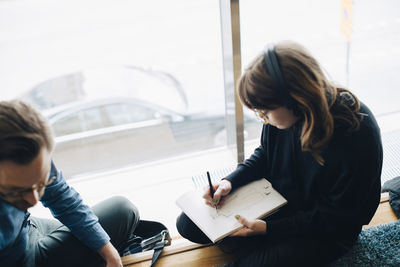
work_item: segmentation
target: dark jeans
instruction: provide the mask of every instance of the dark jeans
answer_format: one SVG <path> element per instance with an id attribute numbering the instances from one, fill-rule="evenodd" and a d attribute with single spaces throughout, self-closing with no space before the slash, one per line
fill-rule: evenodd
<path id="1" fill-rule="evenodd" d="M 51 266 L 96 266 L 103 261 L 100 255 L 83 244 L 71 233 L 69 229 L 57 220 L 51 219 L 43 219 L 32 217 L 30 221 L 29 237 L 27 254 L 30 259 L 29 265 L 34 266 Z M 92 207 L 93 211 L 99 219 L 100 223 L 111 239 L 111 243 L 120 251 L 124 249 L 128 238 L 134 232 L 139 220 L 139 214 L 137 209 L 130 201 L 123 197 L 112 197 Z"/>
<path id="2" fill-rule="evenodd" d="M 225 266 L 250 266 L 254 267 L 259 266 L 323 266 L 327 264 L 345 253 L 348 250 L 328 240 L 315 239 L 300 237 L 289 237 L 273 238 L 266 236 L 255 236 L 251 237 L 229 237 L 224 239 L 219 245 L 223 251 L 235 253 L 236 257 L 236 261 Z M 177 219 L 176 227 L 181 236 L 193 242 L 205 244 L 211 242 L 203 232 L 183 213 Z"/>

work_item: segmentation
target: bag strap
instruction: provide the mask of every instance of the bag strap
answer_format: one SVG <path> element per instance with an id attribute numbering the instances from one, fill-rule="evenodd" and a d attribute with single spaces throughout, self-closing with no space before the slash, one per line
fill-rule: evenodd
<path id="1" fill-rule="evenodd" d="M 153 257 L 152 258 L 152 262 L 150 267 L 153 267 L 156 262 L 158 259 L 162 251 L 165 246 L 166 243 L 170 241 L 167 238 L 168 234 L 168 230 L 163 230 L 161 234 L 162 234 L 162 240 L 156 243 L 156 244 L 153 249 L 154 249 Z"/>

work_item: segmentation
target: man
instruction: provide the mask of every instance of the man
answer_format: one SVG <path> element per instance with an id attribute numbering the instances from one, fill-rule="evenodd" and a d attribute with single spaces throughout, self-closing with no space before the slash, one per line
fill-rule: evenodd
<path id="1" fill-rule="evenodd" d="M 104 260 L 107 266 L 123 266 L 117 250 L 121 251 L 125 248 L 127 240 L 137 226 L 139 219 L 138 211 L 127 199 L 120 197 L 114 197 L 98 204 L 91 209 L 85 205 L 77 192 L 72 188 L 68 186 L 61 172 L 57 170 L 51 159 L 54 144 L 51 129 L 48 123 L 38 112 L 28 105 L 19 101 L 2 101 L 0 105 L 0 266 L 96 266 Z M 54 217 L 59 220 L 32 218 L 27 210 L 39 201 L 51 211 Z"/>

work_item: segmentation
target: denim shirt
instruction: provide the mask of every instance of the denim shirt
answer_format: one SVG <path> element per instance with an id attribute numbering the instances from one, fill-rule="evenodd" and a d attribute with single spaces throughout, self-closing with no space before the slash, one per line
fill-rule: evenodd
<path id="1" fill-rule="evenodd" d="M 46 188 L 43 196 L 40 200 L 45 207 L 49 208 L 54 217 L 70 229 L 72 234 L 93 250 L 97 251 L 107 243 L 110 239 L 108 235 L 100 225 L 96 216 L 88 206 L 84 204 L 81 197 L 72 187 L 68 186 L 61 172 L 56 169 L 52 162 L 50 177 L 57 175 L 56 180 Z M 24 256 L 28 240 L 29 216 L 30 212 L 20 210 L 0 199 L 0 266 L 10 266 L 14 265 L 21 260 Z"/>

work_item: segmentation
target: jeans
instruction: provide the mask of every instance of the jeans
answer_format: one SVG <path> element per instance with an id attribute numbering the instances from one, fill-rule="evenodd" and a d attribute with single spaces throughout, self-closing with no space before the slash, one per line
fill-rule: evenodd
<path id="1" fill-rule="evenodd" d="M 73 235 L 68 228 L 57 220 L 31 217 L 29 223 L 30 224 L 28 246 L 26 255 L 27 259 L 26 266 L 97 266 L 103 261 L 100 255 L 86 246 Z M 125 248 L 127 239 L 134 231 L 139 221 L 139 214 L 137 209 L 130 201 L 123 197 L 113 197 L 99 203 L 92 208 L 98 218 L 101 225 L 108 234 L 114 247 L 121 252 Z"/>

